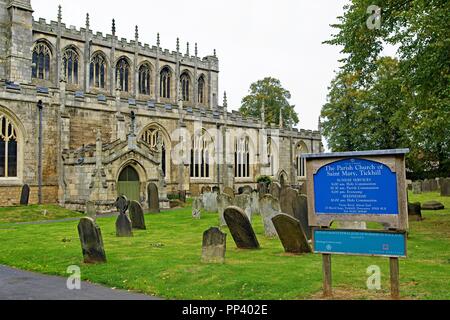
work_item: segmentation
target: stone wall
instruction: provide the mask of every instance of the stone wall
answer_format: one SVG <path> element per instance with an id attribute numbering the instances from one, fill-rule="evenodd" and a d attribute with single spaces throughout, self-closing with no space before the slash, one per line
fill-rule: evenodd
<path id="1" fill-rule="evenodd" d="M 15 206 L 19 205 L 21 196 L 22 186 L 0 186 L 0 207 Z M 44 186 L 42 189 L 42 196 L 43 203 L 48 204 L 58 204 L 58 186 Z M 38 204 L 38 186 L 30 186 L 30 192 L 29 205 Z"/>

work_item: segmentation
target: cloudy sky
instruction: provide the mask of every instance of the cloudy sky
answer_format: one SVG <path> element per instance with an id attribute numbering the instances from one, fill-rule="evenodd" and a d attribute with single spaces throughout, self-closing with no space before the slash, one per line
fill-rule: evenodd
<path id="1" fill-rule="evenodd" d="M 63 22 L 67 25 L 84 26 L 86 13 L 90 13 L 91 28 L 96 32 L 111 33 L 111 20 L 115 17 L 118 38 L 134 39 L 134 26 L 139 25 L 141 42 L 155 45 L 157 32 L 161 33 L 161 46 L 174 51 L 179 36 L 184 52 L 187 42 L 191 42 L 191 54 L 196 41 L 199 46 L 199 56 L 211 55 L 216 48 L 220 62 L 220 92 L 227 91 L 229 106 L 233 109 L 238 109 L 242 98 L 247 94 L 251 83 L 268 76 L 279 78 L 284 87 L 291 91 L 292 97 L 291 103 L 295 105 L 301 120 L 299 127 L 316 130 L 321 108 L 326 101 L 327 89 L 338 66 L 339 48 L 321 44 L 328 39 L 333 31 L 330 25 L 336 22 L 336 17 L 343 13 L 343 7 L 347 0 L 195 0 L 146 1 L 129 0 L 125 1 L 107 0 L 31 0 L 35 19 L 40 17 L 49 20 L 56 20 L 58 4 L 63 7 Z"/>

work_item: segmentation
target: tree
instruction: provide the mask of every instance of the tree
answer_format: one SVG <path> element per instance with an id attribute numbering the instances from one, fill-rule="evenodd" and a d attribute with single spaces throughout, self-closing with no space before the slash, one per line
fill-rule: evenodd
<path id="1" fill-rule="evenodd" d="M 281 83 L 278 79 L 268 77 L 250 85 L 249 95 L 243 98 L 241 107 L 239 111 L 245 116 L 261 118 L 263 103 L 265 107 L 265 120 L 267 124 L 273 123 L 278 124 L 280 117 L 280 112 L 282 109 L 283 121 L 283 127 L 289 127 L 299 123 L 298 115 L 295 111 L 295 106 L 289 104 L 289 100 L 291 96 L 290 92 L 282 87 Z"/>
<path id="2" fill-rule="evenodd" d="M 378 135 L 368 135 L 372 145 L 377 146 L 376 142 L 384 138 L 392 142 L 384 141 L 381 145 L 409 145 L 412 151 L 408 156 L 408 165 L 414 176 L 422 176 L 450 175 L 450 22 L 448 18 L 450 4 L 449 0 L 379 0 L 375 2 L 381 9 L 381 23 L 378 28 L 368 28 L 366 22 L 369 17 L 366 10 L 373 4 L 373 0 L 352 0 L 350 4 L 344 7 L 345 13 L 339 18 L 339 23 L 333 26 L 338 32 L 326 43 L 343 47 L 344 58 L 340 61 L 344 64 L 339 73 L 358 75 L 357 84 L 358 88 L 368 93 L 371 100 L 363 102 L 377 107 L 380 115 L 388 109 L 388 114 L 384 115 L 382 125 L 386 131 L 378 131 Z M 380 62 L 382 51 L 386 45 L 397 46 L 398 63 L 389 67 L 384 60 L 386 70 L 384 78 L 380 78 Z M 394 104 L 398 104 L 398 112 L 392 109 Z M 375 117 L 365 125 L 374 123 Z M 377 110 L 373 109 L 371 114 L 372 118 Z M 368 108 L 362 108 L 366 113 Z"/>

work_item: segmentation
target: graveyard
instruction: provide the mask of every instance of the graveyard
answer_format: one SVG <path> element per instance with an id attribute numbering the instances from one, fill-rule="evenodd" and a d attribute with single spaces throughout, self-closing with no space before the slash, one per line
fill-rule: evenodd
<path id="1" fill-rule="evenodd" d="M 221 225 L 219 215 L 201 209 L 201 216 L 194 218 L 191 206 L 145 215 L 144 227 L 132 230 L 133 237 L 118 237 L 116 233 L 117 215 L 97 218 L 97 224 L 101 230 L 107 262 L 99 264 L 84 264 L 77 230 L 80 214 L 76 212 L 56 212 L 53 207 L 28 207 L 2 208 L 2 215 L 11 219 L 3 218 L 0 222 L 0 264 L 45 274 L 64 276 L 69 265 L 80 265 L 82 272 L 82 279 L 109 287 L 143 293 L 167 299 L 258 300 L 288 300 L 321 299 L 322 289 L 322 255 L 286 253 L 280 239 L 266 235 L 264 218 L 254 214 L 251 221 L 258 244 L 253 250 L 238 248 L 227 226 L 219 227 L 226 235 L 226 250 L 224 263 L 208 263 L 202 260 L 202 245 L 203 233 L 207 230 Z M 450 197 L 443 197 L 437 192 L 417 194 L 409 192 L 410 203 L 436 200 L 444 204 L 446 209 L 437 211 L 422 211 L 423 221 L 411 221 L 408 242 L 408 259 L 400 259 L 401 284 L 401 298 L 422 300 L 435 299 L 449 299 L 450 273 Z M 333 256 L 333 299 L 390 299 L 389 288 L 389 260 L 376 257 Z M 378 265 L 382 272 L 382 285 L 380 291 L 368 291 L 366 284 L 367 278 L 366 269 L 372 265 Z M 74 218 L 74 220 L 43 224 L 15 224 L 28 219 L 22 213 L 27 210 L 36 214 L 27 216 L 30 221 L 49 220 L 35 216 L 44 210 L 52 213 L 52 218 Z M 224 213 L 225 220 L 240 218 Z M 371 229 L 379 227 L 376 223 L 368 223 Z M 22 220 L 12 218 L 22 215 Z"/>

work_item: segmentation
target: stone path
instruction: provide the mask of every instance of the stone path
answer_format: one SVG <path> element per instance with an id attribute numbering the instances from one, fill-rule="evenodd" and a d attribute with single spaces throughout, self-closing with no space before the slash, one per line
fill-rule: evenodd
<path id="1" fill-rule="evenodd" d="M 158 298 L 141 294 L 136 294 L 121 290 L 116 290 L 84 282 L 81 283 L 81 290 L 68 290 L 66 284 L 67 278 L 61 277 L 42 275 L 30 272 L 22 271 L 0 265 L 0 300 L 162 300 Z"/>

